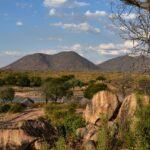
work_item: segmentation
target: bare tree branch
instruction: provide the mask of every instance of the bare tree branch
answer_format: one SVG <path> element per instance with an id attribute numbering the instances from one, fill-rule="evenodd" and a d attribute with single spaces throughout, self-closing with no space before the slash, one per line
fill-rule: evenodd
<path id="1" fill-rule="evenodd" d="M 123 1 L 127 4 L 136 6 L 137 7 L 148 10 L 150 10 L 150 1 L 143 2 L 139 0 L 121 0 Z"/>

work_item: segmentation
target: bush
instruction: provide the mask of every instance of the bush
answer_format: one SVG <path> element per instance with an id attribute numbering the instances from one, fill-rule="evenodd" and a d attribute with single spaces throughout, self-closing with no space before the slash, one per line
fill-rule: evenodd
<path id="1" fill-rule="evenodd" d="M 30 80 L 28 76 L 26 75 L 19 75 L 17 79 L 17 85 L 22 87 L 26 87 L 30 86 Z"/>
<path id="2" fill-rule="evenodd" d="M 15 75 L 8 75 L 5 79 L 5 83 L 8 85 L 16 85 L 17 81 L 17 79 Z"/>
<path id="3" fill-rule="evenodd" d="M 3 79 L 0 79 L 0 86 L 2 86 L 6 83 L 5 82 Z"/>
<path id="4" fill-rule="evenodd" d="M 56 143 L 56 147 L 55 150 L 67 150 L 66 147 L 65 139 L 62 137 L 60 137 Z"/>
<path id="5" fill-rule="evenodd" d="M 30 81 L 31 82 L 30 85 L 34 87 L 38 87 L 42 85 L 42 79 L 39 77 L 32 77 Z"/>
<path id="6" fill-rule="evenodd" d="M 84 92 L 84 96 L 89 99 L 90 99 L 94 96 L 93 95 L 100 91 L 107 90 L 108 89 L 106 84 L 100 83 L 98 84 L 93 84 L 89 85 L 85 91 Z"/>
<path id="7" fill-rule="evenodd" d="M 20 103 L 15 103 L 11 104 L 11 106 L 9 112 L 13 113 L 17 113 L 22 111 L 24 108 Z"/>
<path id="8" fill-rule="evenodd" d="M 149 96 L 150 96 L 150 78 L 146 77 L 142 78 L 141 78 L 138 83 L 139 85 L 139 89 L 145 94 Z"/>
<path id="9" fill-rule="evenodd" d="M 76 129 L 81 128 L 86 126 L 85 120 L 80 116 L 76 114 L 69 114 L 65 117 L 64 121 L 64 125 L 66 130 L 66 134 L 69 135 L 73 135 L 74 137 L 76 130 Z"/>
<path id="10" fill-rule="evenodd" d="M 150 104 L 147 106 L 145 106 L 139 110 L 138 111 L 138 115 L 137 113 L 138 120 L 136 128 L 137 136 L 137 143 L 139 143 L 139 146 L 141 150 L 145 150 L 150 149 L 150 116 L 149 118 L 150 114 Z"/>
<path id="11" fill-rule="evenodd" d="M 9 111 L 11 106 L 8 104 L 1 104 L 0 107 L 0 113 L 5 113 Z"/>
<path id="12" fill-rule="evenodd" d="M 65 137 L 69 135 L 75 135 L 75 132 L 77 128 L 85 127 L 86 124 L 84 120 L 80 115 L 76 114 L 75 115 L 75 111 L 76 105 L 74 104 L 69 104 L 71 105 L 65 104 L 59 104 L 53 103 L 49 103 L 49 104 L 45 106 L 45 112 L 48 119 L 50 119 L 53 125 L 56 126 L 61 136 Z"/>
<path id="13" fill-rule="evenodd" d="M 96 78 L 96 80 L 101 81 L 105 81 L 107 79 L 103 76 L 100 76 Z"/>
<path id="14" fill-rule="evenodd" d="M 12 102 L 14 98 L 15 94 L 15 91 L 11 88 L 2 88 L 0 91 L 0 97 L 4 102 L 11 101 Z"/>

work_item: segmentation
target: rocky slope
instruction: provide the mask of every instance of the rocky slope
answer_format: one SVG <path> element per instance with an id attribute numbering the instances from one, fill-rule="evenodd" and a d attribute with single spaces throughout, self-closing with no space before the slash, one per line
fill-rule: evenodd
<path id="1" fill-rule="evenodd" d="M 113 128 L 115 135 L 117 132 L 118 126 L 122 126 L 128 118 L 131 122 L 130 126 L 134 131 L 136 120 L 137 122 L 136 113 L 137 109 L 140 101 L 140 107 L 147 106 L 150 102 L 150 100 L 148 96 L 143 96 L 139 98 L 136 94 L 133 94 L 126 96 L 122 103 L 119 102 L 117 96 L 114 94 L 110 92 L 104 91 L 101 92 L 97 93 L 93 98 L 90 105 L 88 104 L 84 113 L 84 117 L 87 123 L 87 125 L 85 128 L 81 128 L 77 129 L 76 134 L 82 138 L 83 142 L 82 144 L 85 150 L 89 150 L 89 146 L 91 150 L 96 150 L 96 144 L 98 141 L 100 128 L 104 126 L 102 122 L 104 122 L 102 120 L 106 118 L 108 119 L 107 125 L 111 132 L 112 128 Z"/>
<path id="2" fill-rule="evenodd" d="M 8 70 L 26 70 L 24 71 L 33 70 L 44 70 L 49 71 L 47 70 L 58 71 L 83 71 L 98 70 L 98 67 L 94 64 L 88 60 L 76 53 L 72 51 L 68 52 L 62 52 L 57 54 L 51 55 L 44 54 L 38 53 L 30 55 L 28 55 L 7 66 L 1 69 Z"/>

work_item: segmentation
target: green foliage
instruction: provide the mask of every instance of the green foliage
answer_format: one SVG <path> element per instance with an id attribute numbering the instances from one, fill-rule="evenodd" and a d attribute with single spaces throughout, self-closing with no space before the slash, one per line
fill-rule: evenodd
<path id="1" fill-rule="evenodd" d="M 9 111 L 11 106 L 8 104 L 0 104 L 0 113 L 5 113 Z"/>
<path id="2" fill-rule="evenodd" d="M 9 112 L 12 113 L 16 113 L 20 112 L 25 108 L 19 103 L 10 103 L 6 104 L 0 104 L 0 113 L 5 113 Z"/>
<path id="3" fill-rule="evenodd" d="M 66 132 L 69 136 L 70 134 L 75 135 L 76 128 L 77 129 L 83 127 L 85 127 L 86 124 L 84 120 L 81 116 L 74 114 L 68 114 L 64 119 L 64 124 L 66 131 Z"/>
<path id="4" fill-rule="evenodd" d="M 32 77 L 30 80 L 30 85 L 34 87 L 38 87 L 42 85 L 42 81 L 41 77 Z"/>
<path id="5" fill-rule="evenodd" d="M 1 86 L 5 85 L 5 81 L 2 79 L 0 79 L 0 86 Z"/>
<path id="6" fill-rule="evenodd" d="M 16 85 L 17 81 L 17 79 L 15 75 L 12 74 L 8 75 L 5 79 L 5 83 L 8 85 Z"/>
<path id="7" fill-rule="evenodd" d="M 140 105 L 138 109 L 137 115 L 138 119 L 136 129 L 137 135 L 136 139 L 137 137 L 137 143 L 139 144 L 140 150 L 145 150 L 150 149 L 150 116 L 149 118 L 150 114 L 150 104 L 146 105 L 148 106 L 142 106 L 141 108 L 141 104 L 138 105 Z"/>
<path id="8" fill-rule="evenodd" d="M 66 82 L 64 82 L 64 79 L 60 78 L 54 78 L 52 79 L 48 82 L 44 84 L 43 89 L 43 93 L 47 99 L 51 99 L 53 101 L 57 101 L 57 100 L 62 98 L 64 97 L 68 97 L 72 95 L 72 93 L 70 89 L 70 85 Z"/>
<path id="9" fill-rule="evenodd" d="M 50 150 L 50 145 L 46 142 L 45 141 L 42 145 L 42 150 Z"/>
<path id="10" fill-rule="evenodd" d="M 84 119 L 79 115 L 75 113 L 76 104 L 62 104 L 50 103 L 45 106 L 45 113 L 47 117 L 48 118 L 49 118 L 54 126 L 56 126 L 61 136 L 66 137 L 68 135 L 75 135 L 75 132 L 77 128 L 85 127 L 86 124 L 85 123 Z"/>
<path id="11" fill-rule="evenodd" d="M 17 113 L 21 112 L 24 108 L 20 103 L 15 103 L 11 104 L 11 106 L 9 112 L 13 113 Z"/>
<path id="12" fill-rule="evenodd" d="M 22 87 L 26 87 L 30 86 L 30 80 L 28 76 L 24 74 L 20 74 L 17 78 L 17 85 Z"/>
<path id="13" fill-rule="evenodd" d="M 12 102 L 14 98 L 15 94 L 15 91 L 11 88 L 2 88 L 0 91 L 0 100 L 1 98 L 4 102 L 11 101 Z"/>
<path id="14" fill-rule="evenodd" d="M 148 77 L 145 77 L 141 78 L 138 82 L 139 88 L 142 92 L 143 90 L 143 93 L 150 96 L 150 78 Z"/>
<path id="15" fill-rule="evenodd" d="M 60 137 L 56 143 L 56 146 L 55 150 L 67 150 L 65 140 L 63 137 Z"/>
<path id="16" fill-rule="evenodd" d="M 107 90 L 108 89 L 106 84 L 100 83 L 96 84 L 92 84 L 88 86 L 84 92 L 84 96 L 89 99 L 90 99 L 94 96 L 93 95 L 100 91 Z"/>
<path id="17" fill-rule="evenodd" d="M 96 79 L 96 80 L 101 81 L 105 81 L 107 79 L 103 76 L 98 76 Z"/>
<path id="18" fill-rule="evenodd" d="M 99 136 L 97 146 L 97 150 L 109 150 L 113 149 L 113 148 L 116 143 L 117 142 L 115 138 L 116 126 L 114 125 L 110 127 L 108 125 L 108 121 L 107 117 L 104 116 L 101 121 L 101 126 L 99 132 Z M 115 149 L 117 149 L 116 146 Z"/>

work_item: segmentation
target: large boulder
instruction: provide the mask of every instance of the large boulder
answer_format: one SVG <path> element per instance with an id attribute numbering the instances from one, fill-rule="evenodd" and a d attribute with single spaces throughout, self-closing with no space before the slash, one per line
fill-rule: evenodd
<path id="1" fill-rule="evenodd" d="M 90 104 L 87 105 L 84 115 L 84 117 L 86 121 L 87 122 L 95 124 L 96 122 L 104 117 L 107 117 L 107 119 L 111 119 L 115 114 L 115 113 L 117 110 L 119 106 L 119 102 L 117 96 L 114 94 L 108 91 L 101 91 L 94 95 L 92 100 Z"/>
<path id="2" fill-rule="evenodd" d="M 148 105 L 146 104 L 150 103 L 149 97 L 147 96 L 141 96 L 134 94 L 130 94 L 132 95 L 127 96 L 124 100 L 119 110 L 118 116 L 117 117 L 117 121 L 121 124 L 126 123 L 124 122 L 128 120 L 126 119 L 132 119 L 132 121 L 136 119 L 136 113 L 139 103 L 143 106 Z"/>
<path id="3" fill-rule="evenodd" d="M 57 130 L 48 122 L 50 121 L 42 120 L 27 120 L 23 122 L 18 122 L 15 126 L 6 128 L 0 129 L 0 145 L 8 146 L 11 147 L 12 150 L 12 144 L 15 150 L 24 144 L 28 147 L 31 145 L 35 148 L 33 149 L 39 150 L 42 148 L 35 143 L 39 143 L 38 145 L 44 141 L 47 141 L 53 147 L 55 143 L 55 140 L 56 142 L 58 137 Z"/>

